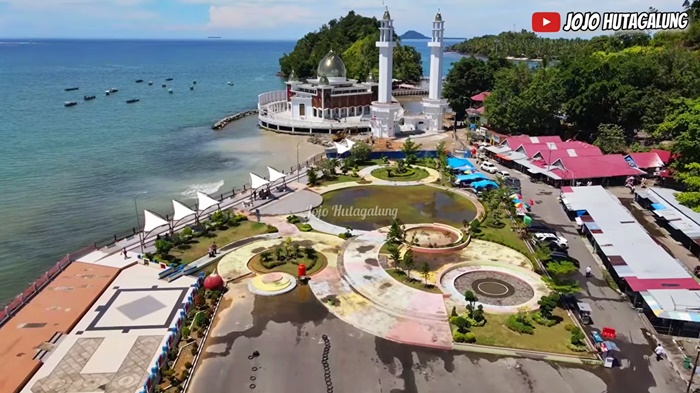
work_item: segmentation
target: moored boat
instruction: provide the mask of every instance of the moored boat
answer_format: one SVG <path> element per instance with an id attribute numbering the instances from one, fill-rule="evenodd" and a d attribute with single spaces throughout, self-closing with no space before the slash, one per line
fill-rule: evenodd
<path id="1" fill-rule="evenodd" d="M 135 103 L 140 101 L 140 99 L 138 98 L 133 98 L 128 100 L 127 99 L 126 103 Z"/>
<path id="2" fill-rule="evenodd" d="M 233 86 L 235 84 L 233 82 L 229 81 L 228 84 L 229 86 Z"/>
<path id="3" fill-rule="evenodd" d="M 173 93 L 173 89 L 169 89 L 168 92 L 168 93 L 172 94 Z"/>
<path id="4" fill-rule="evenodd" d="M 110 93 L 113 93 L 118 92 L 118 89 L 114 88 L 111 88 L 110 91 Z"/>
<path id="5" fill-rule="evenodd" d="M 194 86 L 190 86 L 190 90 L 194 90 Z"/>
<path id="6" fill-rule="evenodd" d="M 191 83 L 194 85 L 196 85 L 197 84 L 196 80 Z"/>
<path id="7" fill-rule="evenodd" d="M 65 107 L 70 107 L 78 105 L 77 104 L 77 102 L 73 101 L 68 101 L 64 102 L 64 104 Z"/>
<path id="8" fill-rule="evenodd" d="M 171 81 L 175 78 L 166 78 L 165 81 Z"/>
<path id="9" fill-rule="evenodd" d="M 151 85 L 153 85 L 153 83 L 154 82 L 150 81 L 148 83 L 149 87 Z"/>
<path id="10" fill-rule="evenodd" d="M 92 100 L 96 98 L 96 96 L 92 95 L 85 95 L 84 98 L 85 102 L 86 101 Z"/>
<path id="11" fill-rule="evenodd" d="M 162 84 L 162 87 L 165 88 L 167 86 L 164 82 L 164 84 Z"/>
<path id="12" fill-rule="evenodd" d="M 137 83 L 141 83 L 145 81 L 142 79 L 138 79 L 134 82 Z"/>
<path id="13" fill-rule="evenodd" d="M 68 87 L 70 88 L 65 88 L 64 91 L 74 91 L 79 90 L 79 87 Z"/>

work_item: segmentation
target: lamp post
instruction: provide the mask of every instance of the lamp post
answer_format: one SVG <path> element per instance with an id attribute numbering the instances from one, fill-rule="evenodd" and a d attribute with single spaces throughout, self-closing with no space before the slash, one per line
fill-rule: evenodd
<path id="1" fill-rule="evenodd" d="M 699 346 L 697 347 L 696 348 L 697 352 L 692 370 L 688 383 L 687 390 L 686 388 L 686 393 L 690 393 L 691 391 L 694 376 L 698 366 L 698 362 L 700 359 L 700 346 Z"/>
<path id="2" fill-rule="evenodd" d="M 142 191 L 144 192 L 140 192 L 133 196 L 135 212 L 137 227 L 139 229 L 138 236 L 139 234 L 139 239 L 141 254 L 143 255 L 144 251 L 143 244 L 143 239 L 140 221 L 139 217 L 138 210 L 137 200 L 139 196 L 147 194 L 147 191 Z"/>
<path id="3" fill-rule="evenodd" d="M 299 141 L 296 146 L 296 153 L 297 169 L 298 175 L 300 172 L 300 165 L 299 154 L 299 150 L 300 144 L 304 141 Z"/>

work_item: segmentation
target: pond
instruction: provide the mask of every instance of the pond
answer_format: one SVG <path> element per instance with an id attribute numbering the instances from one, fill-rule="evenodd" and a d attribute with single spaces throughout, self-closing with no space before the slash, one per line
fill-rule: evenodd
<path id="1" fill-rule="evenodd" d="M 471 221 L 476 215 L 476 209 L 470 200 L 453 192 L 429 186 L 359 186 L 333 191 L 323 194 L 323 203 L 314 212 L 318 218 L 335 225 L 361 230 L 374 230 L 391 224 L 393 218 L 398 218 L 405 224 L 428 223 L 437 222 L 461 228 L 463 220 Z"/>

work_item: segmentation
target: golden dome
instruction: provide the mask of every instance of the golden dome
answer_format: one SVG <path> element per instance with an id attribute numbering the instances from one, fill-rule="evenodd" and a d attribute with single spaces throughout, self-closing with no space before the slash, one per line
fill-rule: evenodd
<path id="1" fill-rule="evenodd" d="M 376 81 L 376 80 L 373 73 L 371 72 L 370 72 L 367 77 L 366 82 L 369 83 L 375 83 Z"/>
<path id="2" fill-rule="evenodd" d="M 437 22 L 441 22 L 442 20 L 442 16 L 440 11 L 439 9 L 435 17 L 435 21 Z"/>
<path id="3" fill-rule="evenodd" d="M 328 77 L 327 77 L 324 75 L 319 78 L 319 85 L 324 86 L 329 86 L 330 84 Z"/>
<path id="4" fill-rule="evenodd" d="M 383 15 L 383 20 L 390 20 L 391 18 L 390 14 L 388 10 L 388 8 L 387 6 Z"/>
<path id="5" fill-rule="evenodd" d="M 288 81 L 291 82 L 295 82 L 299 81 L 298 76 L 297 78 L 296 74 L 294 70 L 292 70 L 288 78 Z"/>
<path id="6" fill-rule="evenodd" d="M 344 64 L 341 58 L 331 49 L 324 57 L 320 62 L 317 69 L 317 77 L 321 77 L 324 76 L 328 78 L 338 77 L 341 78 L 346 78 L 346 69 Z"/>

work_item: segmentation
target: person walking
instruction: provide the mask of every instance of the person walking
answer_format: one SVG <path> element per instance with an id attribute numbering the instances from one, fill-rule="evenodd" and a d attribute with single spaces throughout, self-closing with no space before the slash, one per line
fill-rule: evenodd
<path id="1" fill-rule="evenodd" d="M 212 243 L 212 247 L 211 245 L 213 256 L 216 256 L 217 252 L 217 247 L 216 243 Z"/>
<path id="2" fill-rule="evenodd" d="M 665 358 L 665 351 L 662 346 L 661 343 L 658 343 L 654 351 L 654 352 L 656 356 L 656 360 L 659 361 Z"/>
<path id="3" fill-rule="evenodd" d="M 123 255 L 125 260 L 128 259 L 128 256 L 126 248 L 125 247 L 122 249 L 122 253 Z"/>
<path id="4" fill-rule="evenodd" d="M 585 274 L 586 278 L 590 278 L 592 274 L 592 268 L 589 266 L 587 266 L 585 272 Z"/>

